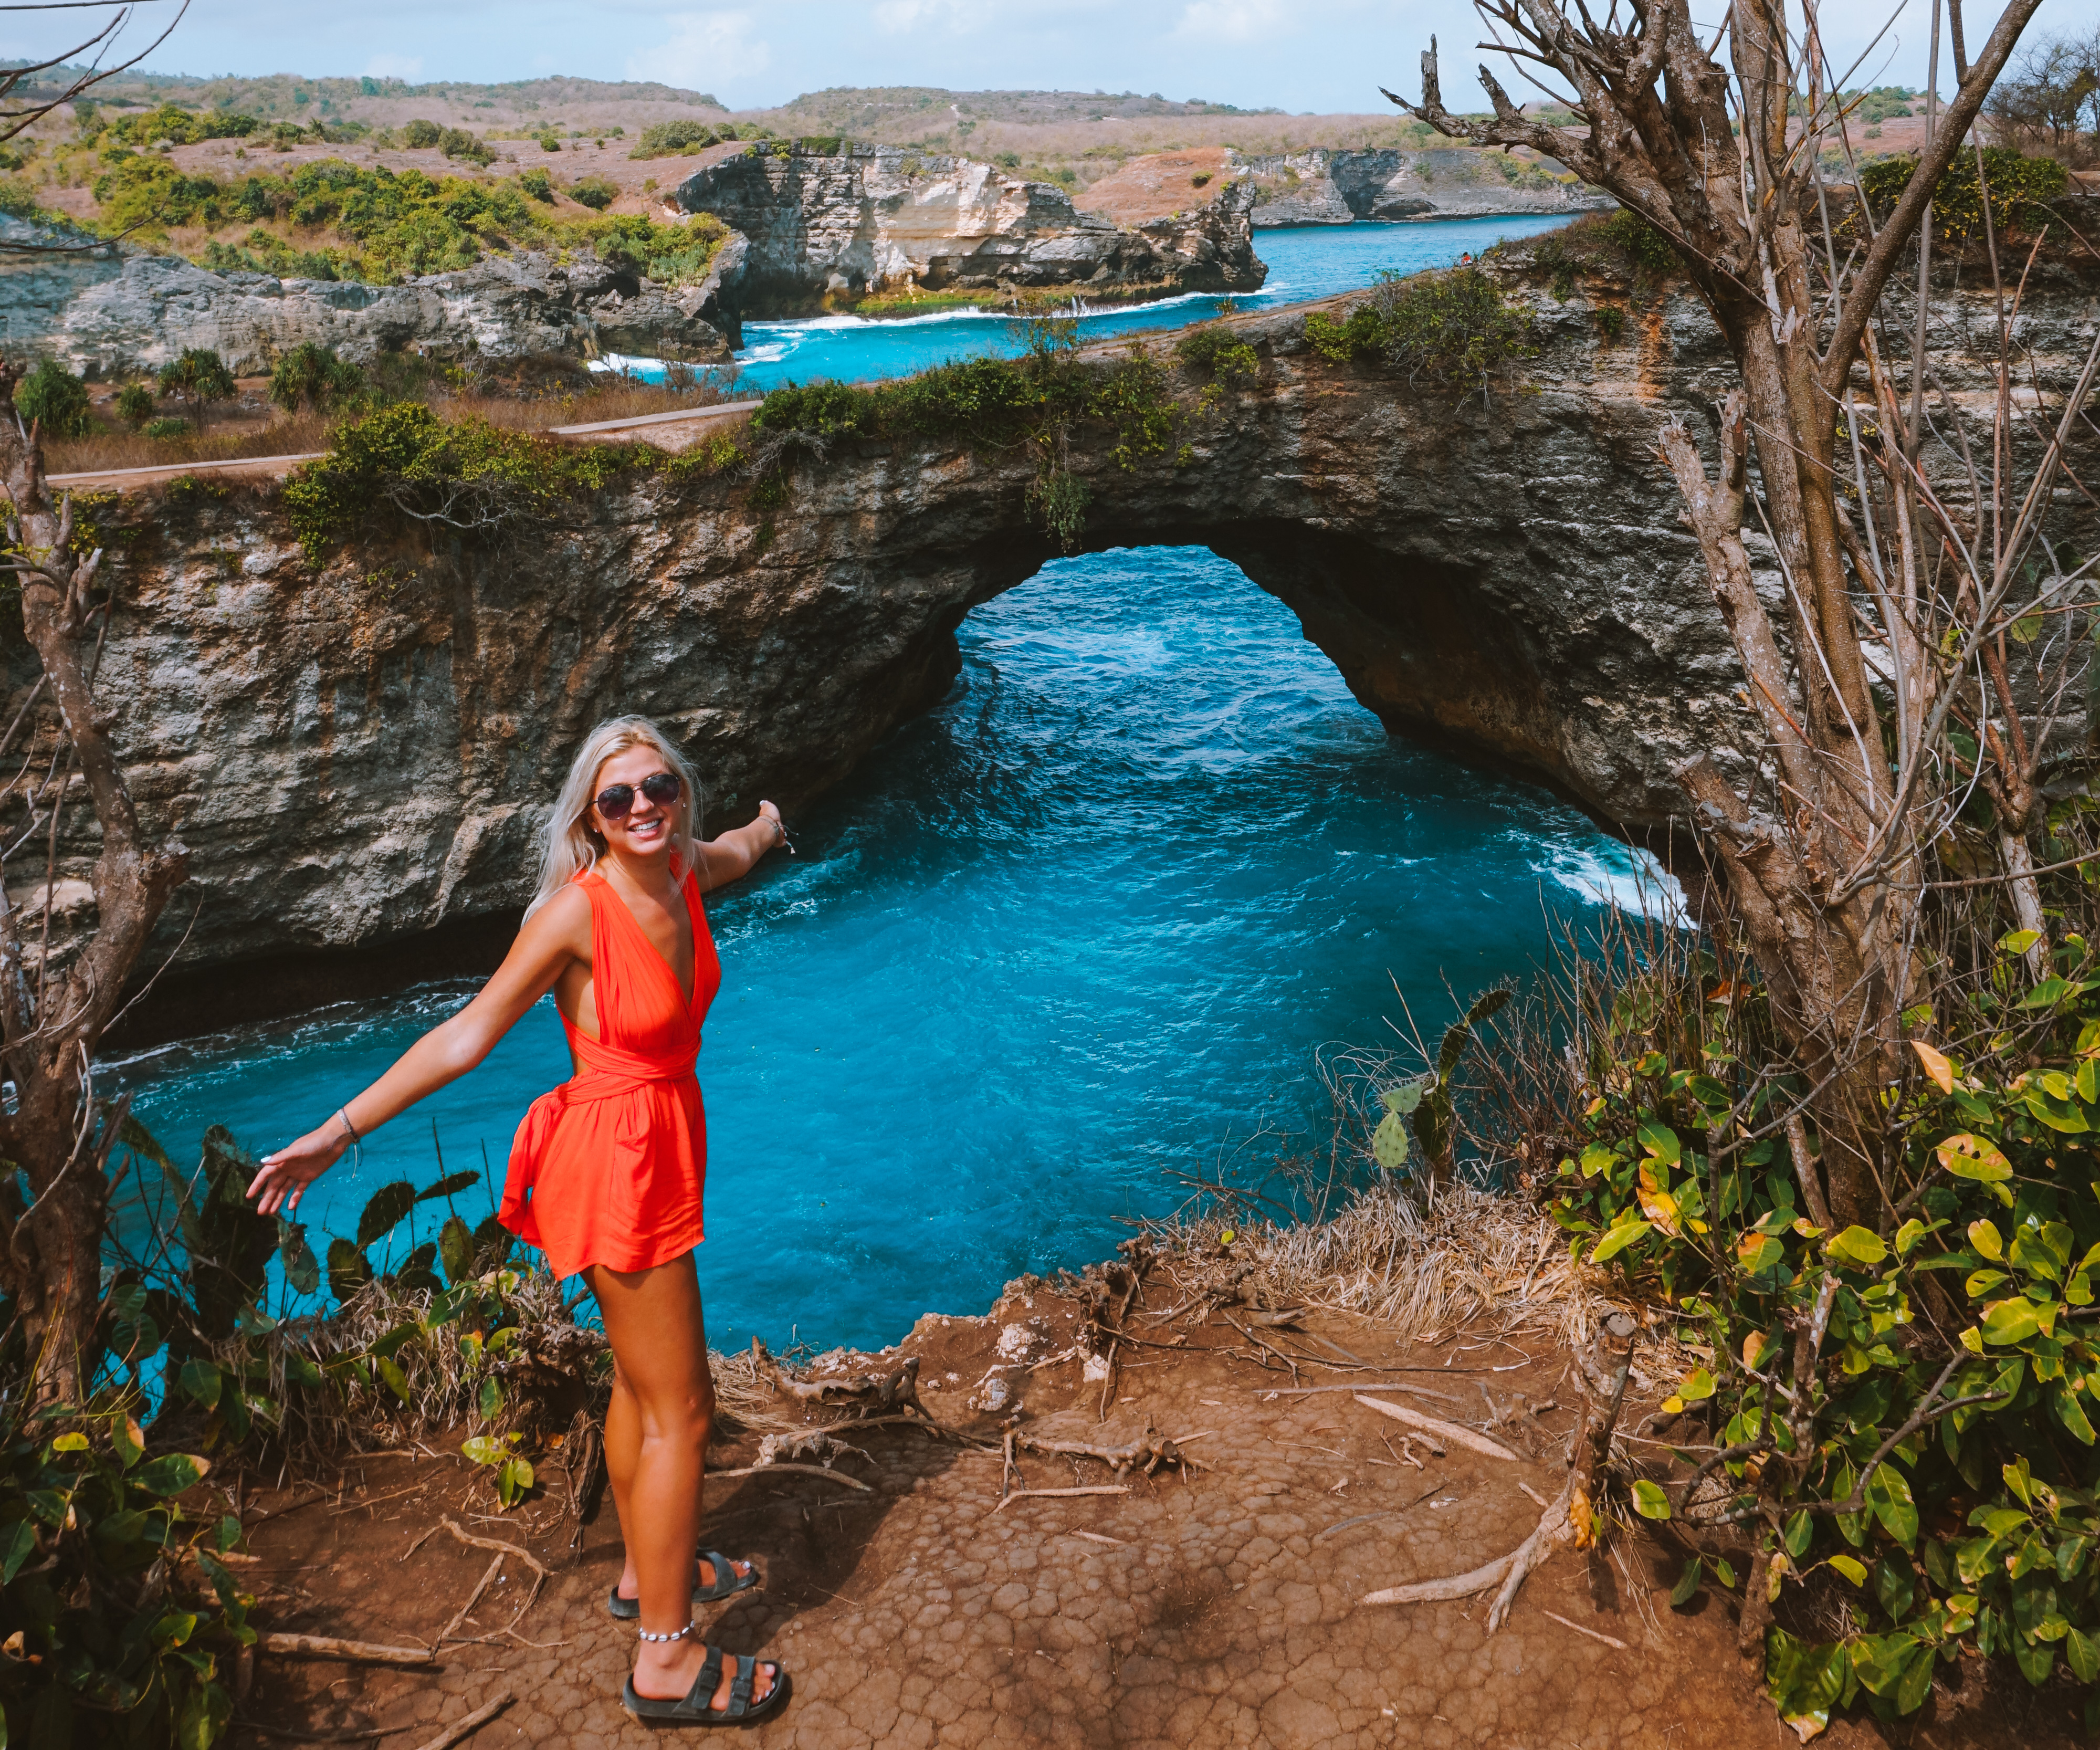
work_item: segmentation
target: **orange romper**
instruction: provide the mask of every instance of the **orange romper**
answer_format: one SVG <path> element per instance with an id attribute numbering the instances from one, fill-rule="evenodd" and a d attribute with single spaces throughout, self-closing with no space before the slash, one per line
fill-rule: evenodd
<path id="1" fill-rule="evenodd" d="M 521 1240 L 543 1250 L 555 1275 L 567 1278 L 595 1263 L 626 1272 L 656 1266 L 689 1253 L 703 1238 L 702 1200 L 706 1155 L 704 1111 L 695 1070 L 703 1019 L 721 984 L 721 968 L 692 873 L 682 881 L 695 948 L 694 993 L 689 1004 L 673 971 L 623 901 L 594 868 L 578 877 L 592 906 L 593 992 L 601 1037 L 593 1041 L 562 1016 L 576 1072 L 571 1080 L 532 1104 L 514 1139 L 499 1220 Z"/>

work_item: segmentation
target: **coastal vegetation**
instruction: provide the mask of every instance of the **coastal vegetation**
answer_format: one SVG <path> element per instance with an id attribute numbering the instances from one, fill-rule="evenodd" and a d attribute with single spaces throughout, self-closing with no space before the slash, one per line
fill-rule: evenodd
<path id="1" fill-rule="evenodd" d="M 580 178 L 564 192 L 579 211 L 567 218 L 549 210 L 554 189 L 544 171 L 495 180 L 359 166 L 337 157 L 306 161 L 282 175 L 259 170 L 232 183 L 182 173 L 164 157 L 122 152 L 94 183 L 104 232 L 247 226 L 236 244 L 214 238 L 200 251 L 201 263 L 214 271 L 267 272 L 280 276 L 396 283 L 407 276 L 470 267 L 490 252 L 524 248 L 594 250 L 603 259 L 627 262 L 661 284 L 683 285 L 702 279 L 727 230 L 710 214 L 675 225 L 641 214 L 605 214 L 617 191 L 600 179 Z"/>
<path id="2" fill-rule="evenodd" d="M 1404 374 L 1410 384 L 1486 396 L 1495 374 L 1535 351 L 1529 316 L 1507 296 L 1499 283 L 1476 267 L 1467 266 L 1443 272 L 1409 276 L 1383 272 L 1371 295 L 1340 319 L 1315 311 L 1306 318 L 1306 339 L 1317 353 L 1334 362 L 1372 360 Z"/>
<path id="3" fill-rule="evenodd" d="M 2100 364 L 2100 347 L 2032 430 L 2011 405 L 2021 367 L 2001 335 L 1987 441 L 2001 465 L 1957 503 L 1935 484 L 1967 453 L 1921 418 L 1928 385 L 1943 393 L 1926 296 L 1915 299 L 1914 374 L 1866 344 L 1908 271 L 1926 289 L 1935 236 L 1978 244 L 2002 283 L 2001 245 L 2046 223 L 2062 170 L 1961 150 L 2034 6 L 2023 0 L 2001 17 L 1922 150 L 1864 179 L 1877 223 L 1841 243 L 1817 166 L 1788 129 L 1835 141 L 1846 117 L 1783 51 L 1716 64 L 1679 7 L 1652 12 L 1627 37 L 1577 17 L 1514 23 L 1514 47 L 1568 82 L 1581 136 L 1524 114 L 1485 73 L 1495 114 L 1462 118 L 1444 107 L 1432 51 L 1410 114 L 1473 145 L 1526 144 L 1611 192 L 1661 241 L 1621 236 L 1635 256 L 1665 248 L 1718 323 L 1740 379 L 1723 402 L 1714 463 L 1681 422 L 1659 435 L 1746 687 L 1737 733 L 1677 769 L 1710 885 L 1699 936 L 1626 943 L 1562 983 L 1500 1075 L 1498 1118 L 1520 1129 L 1523 1167 L 1585 1261 L 1667 1321 L 1688 1367 L 1648 1430 L 1668 1456 L 1620 1461 L 1621 1498 L 1684 1549 L 1680 1604 L 1713 1582 L 1739 1599 L 1739 1635 L 1780 1714 L 1806 1739 L 1855 1701 L 1888 1720 L 1917 1713 L 1964 1650 L 2008 1656 L 2035 1686 L 2099 1677 L 2100 1354 L 2089 1272 L 2100 1257 L 2091 1134 L 2100 1094 L 2089 758 L 2052 740 L 2059 705 L 2083 684 L 2093 593 L 2071 524 L 2047 512 Z M 1490 1571 L 1383 1593 L 1395 1601 L 1502 1587 L 1490 1624 L 1568 1521 L 1564 1509 Z M 1745 523 L 1764 532 L 1789 581 L 1783 632 L 1754 585 Z M 1704 202 L 1716 148 L 1756 197 L 1726 210 Z M 1781 42 L 1781 11 L 1755 15 Z M 1675 68 L 1658 104 L 1653 68 Z"/>

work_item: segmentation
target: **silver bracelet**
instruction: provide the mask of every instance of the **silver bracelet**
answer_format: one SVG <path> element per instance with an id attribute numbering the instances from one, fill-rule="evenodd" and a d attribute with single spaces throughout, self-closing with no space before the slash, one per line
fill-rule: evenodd
<path id="1" fill-rule="evenodd" d="M 695 1624 L 690 1622 L 686 1626 L 677 1631 L 665 1633 L 656 1633 L 643 1629 L 638 1631 L 640 1640 L 646 1642 L 658 1643 L 673 1642 L 682 1639 L 692 1633 Z"/>
<path id="2" fill-rule="evenodd" d="M 361 1138 L 347 1117 L 346 1110 L 339 1107 L 338 1116 L 355 1147 L 361 1144 Z"/>

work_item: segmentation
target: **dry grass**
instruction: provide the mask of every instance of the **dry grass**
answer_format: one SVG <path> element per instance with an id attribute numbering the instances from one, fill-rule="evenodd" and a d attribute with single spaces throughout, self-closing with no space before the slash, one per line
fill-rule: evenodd
<path id="1" fill-rule="evenodd" d="M 432 408 L 448 421 L 476 417 L 506 430 L 532 431 L 705 407 L 736 398 L 735 367 L 700 368 L 680 384 L 645 382 L 609 373 L 589 373 L 574 365 L 563 372 L 519 372 L 513 382 L 430 398 Z M 221 422 L 181 437 L 157 440 L 109 426 L 78 440 L 48 440 L 45 444 L 47 471 L 53 475 L 189 465 L 324 451 L 338 416 L 304 410 L 295 415 L 231 415 Z"/>

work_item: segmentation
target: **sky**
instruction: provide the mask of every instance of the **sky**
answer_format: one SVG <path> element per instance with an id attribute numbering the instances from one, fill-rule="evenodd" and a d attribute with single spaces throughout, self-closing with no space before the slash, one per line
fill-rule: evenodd
<path id="1" fill-rule="evenodd" d="M 1369 112 L 1386 109 L 1379 83 L 1412 97 L 1418 88 L 1418 54 L 1432 33 L 1440 40 L 1446 99 L 1461 107 L 1485 107 L 1472 73 L 1483 29 L 1465 0 L 801 0 L 700 8 L 654 0 L 193 0 L 187 18 L 144 65 L 161 73 L 373 76 L 495 82 L 559 73 L 608 80 L 649 79 L 712 93 L 735 108 L 765 107 L 825 86 L 889 85 L 1132 91 L 1299 112 Z M 1830 55 L 1841 70 L 1867 55 L 1851 84 L 1925 83 L 1930 0 L 1825 0 L 1822 13 Z M 11 10 L 0 0 L 0 57 L 44 56 L 66 50 L 86 35 L 82 10 Z M 2045 0 L 2033 29 L 2087 32 L 2100 24 L 2100 0 Z M 126 38 L 143 47 L 151 19 L 170 15 L 179 0 L 143 0 Z M 1969 9 L 1968 42 L 1980 44 L 2000 9 L 1986 1 Z M 1716 0 L 1695 0 L 1694 17 L 1719 11 Z"/>

